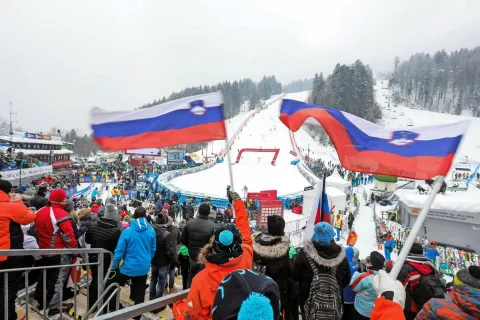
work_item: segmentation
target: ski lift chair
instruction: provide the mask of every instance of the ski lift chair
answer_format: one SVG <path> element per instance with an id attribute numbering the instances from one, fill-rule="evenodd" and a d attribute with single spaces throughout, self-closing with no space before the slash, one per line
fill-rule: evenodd
<path id="1" fill-rule="evenodd" d="M 454 167 L 456 171 L 460 171 L 469 172 L 471 171 L 471 163 L 467 162 L 457 162 Z"/>

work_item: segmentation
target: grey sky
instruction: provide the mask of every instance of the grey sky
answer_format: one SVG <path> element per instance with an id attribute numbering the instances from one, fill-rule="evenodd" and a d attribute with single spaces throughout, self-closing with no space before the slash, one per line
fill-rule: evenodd
<path id="1" fill-rule="evenodd" d="M 421 0 L 279 1 L 248 0 L 236 1 L 192 1 L 95 0 L 89 1 L 51 0 L 0 0 L 0 118 L 8 118 L 8 101 L 13 100 L 19 126 L 32 131 L 48 130 L 52 126 L 68 129 L 75 128 L 83 132 L 88 130 L 88 112 L 93 105 L 108 109 L 129 109 L 189 86 L 250 77 L 257 82 L 264 74 L 275 75 L 283 84 L 299 78 L 312 77 L 315 72 L 330 73 L 337 62 L 351 63 L 358 58 L 372 66 L 375 72 L 392 69 L 394 55 L 406 58 L 419 51 L 432 52 L 443 48 L 448 51 L 480 45 L 480 1 Z"/>

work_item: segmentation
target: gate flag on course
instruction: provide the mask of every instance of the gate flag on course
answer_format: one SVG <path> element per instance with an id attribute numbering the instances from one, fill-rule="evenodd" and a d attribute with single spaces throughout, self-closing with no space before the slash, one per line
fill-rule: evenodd
<path id="1" fill-rule="evenodd" d="M 410 127 L 403 129 L 386 128 L 340 110 L 309 104 L 299 101 L 287 99 L 283 99 L 280 112 L 280 120 L 293 132 L 297 131 L 304 123 L 320 125 L 325 129 L 333 143 L 343 167 L 352 171 L 409 178 L 419 180 L 425 180 L 440 175 L 447 175 L 457 149 L 470 124 L 469 120 L 448 124 L 420 127 Z"/>
<path id="2" fill-rule="evenodd" d="M 226 139 L 226 133 L 223 110 L 223 98 L 221 92 L 215 92 L 180 99 L 164 103 L 153 107 L 126 111 L 106 111 L 95 108 L 90 112 L 90 123 L 93 130 L 93 138 L 102 149 L 108 151 L 116 151 L 130 149 L 159 148 L 182 144 L 214 140 Z"/>

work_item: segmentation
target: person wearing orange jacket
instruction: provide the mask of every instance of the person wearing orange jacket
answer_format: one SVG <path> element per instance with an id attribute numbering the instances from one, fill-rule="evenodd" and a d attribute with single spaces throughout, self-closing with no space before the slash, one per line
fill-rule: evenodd
<path id="1" fill-rule="evenodd" d="M 31 223 L 35 220 L 36 215 L 27 208 L 21 200 L 21 195 L 12 193 L 12 186 L 9 181 L 0 179 L 0 250 L 23 249 L 23 232 L 20 225 L 27 225 Z M 22 272 L 8 272 L 8 278 L 7 282 L 8 292 L 8 320 L 18 318 L 15 309 L 15 301 L 18 290 L 18 280 L 21 279 Z M 0 256 L 0 270 L 16 268 L 21 266 L 22 257 L 14 257 Z M 3 293 L 0 296 L 0 319 L 4 317 L 5 297 Z M 0 273 L 0 288 L 4 289 L 4 273 Z"/>
<path id="2" fill-rule="evenodd" d="M 370 318 L 372 320 L 406 320 L 403 311 L 405 306 L 406 292 L 401 282 L 397 280 L 392 279 L 388 273 L 384 270 L 379 270 L 378 274 L 373 278 L 372 285 L 379 297 L 374 300 L 374 306 Z"/>
<path id="3" fill-rule="evenodd" d="M 222 280 L 230 273 L 235 270 L 242 269 L 251 269 L 253 260 L 253 242 L 251 236 L 251 231 L 249 226 L 248 215 L 245 205 L 237 193 L 227 190 L 228 198 L 233 205 L 236 216 L 235 224 L 224 224 L 214 229 L 214 233 L 209 244 L 204 247 L 200 253 L 198 259 L 198 263 L 205 263 L 205 268 L 196 275 L 193 279 L 189 294 L 186 299 L 176 303 L 173 308 L 173 313 L 176 320 L 183 319 L 194 319 L 199 320 L 212 318 L 212 308 L 216 292 Z"/>

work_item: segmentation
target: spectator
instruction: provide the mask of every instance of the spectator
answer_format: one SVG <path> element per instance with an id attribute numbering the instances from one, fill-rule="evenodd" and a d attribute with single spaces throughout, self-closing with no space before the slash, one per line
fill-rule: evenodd
<path id="1" fill-rule="evenodd" d="M 251 272 L 251 270 L 236 270 L 227 275 L 225 283 L 216 291 L 212 316 L 212 320 L 235 319 L 280 319 L 281 315 L 280 294 L 277 284 L 269 277 L 259 273 Z"/>
<path id="2" fill-rule="evenodd" d="M 384 267 L 385 259 L 378 251 L 372 251 L 368 260 L 366 272 L 355 272 L 352 277 L 350 285 L 351 289 L 356 292 L 353 316 L 351 319 L 369 319 L 374 306 L 374 301 L 377 296 L 372 284 L 374 276 Z"/>
<path id="3" fill-rule="evenodd" d="M 35 220 L 36 215 L 29 210 L 21 201 L 21 195 L 12 193 L 12 186 L 10 182 L 6 180 L 0 180 L 0 250 L 23 249 L 24 239 L 21 225 L 27 225 L 31 223 Z M 8 280 L 7 284 L 8 290 L 8 320 L 13 320 L 17 319 L 17 315 L 15 311 L 15 300 L 17 295 L 18 289 L 17 283 L 23 272 L 8 272 Z M 22 264 L 22 257 L 13 257 L 0 256 L 0 270 L 16 268 Z M 0 298 L 0 314 L 3 320 L 5 309 L 5 296 L 2 291 Z M 5 285 L 3 272 L 0 276 L 0 288 L 4 288 Z"/>
<path id="4" fill-rule="evenodd" d="M 65 191 L 61 189 L 56 189 L 50 192 L 48 204 L 37 212 L 35 222 L 38 239 L 39 249 L 53 249 L 76 248 L 77 243 L 71 221 L 71 217 L 64 209 L 66 205 L 65 201 L 67 197 Z M 43 276 L 39 277 L 35 292 L 35 298 L 39 303 L 39 309 L 41 310 L 46 306 L 43 306 L 43 292 L 45 291 L 47 295 L 46 300 L 49 310 L 48 315 L 52 316 L 60 312 L 60 302 L 58 298 L 53 299 L 54 295 L 59 295 L 60 287 L 56 285 L 59 274 L 59 269 L 55 268 L 46 269 L 46 288 L 43 288 Z M 62 263 L 60 255 L 44 255 L 37 265 L 44 267 L 65 264 L 66 260 Z M 64 313 L 74 305 L 70 304 L 63 305 Z"/>
<path id="5" fill-rule="evenodd" d="M 449 294 L 451 299 L 431 299 L 424 305 L 422 310 L 417 315 L 415 319 L 418 320 L 441 319 L 480 319 L 480 266 L 471 266 L 467 269 L 462 269 L 455 274 L 453 282 L 453 289 Z"/>
<path id="6" fill-rule="evenodd" d="M 178 245 L 181 241 L 181 234 L 179 228 L 173 224 L 173 220 L 169 215 L 168 218 L 167 225 L 167 229 L 172 236 L 172 245 L 174 252 L 175 258 L 170 265 L 168 276 L 168 293 L 171 294 L 175 292 L 175 288 L 174 284 L 176 269 L 179 265 L 178 260 L 178 253 L 177 251 Z"/>
<path id="7" fill-rule="evenodd" d="M 374 276 L 372 284 L 376 292 L 377 297 L 374 302 L 374 308 L 371 314 L 371 320 L 405 320 L 403 313 L 403 309 L 405 305 L 405 290 L 402 285 L 398 280 L 394 280 L 383 270 L 379 270 L 378 275 Z"/>
<path id="8" fill-rule="evenodd" d="M 185 220 L 188 222 L 190 220 L 194 218 L 194 209 L 191 203 L 192 202 L 188 202 L 186 206 L 184 208 L 182 212 L 183 215 Z"/>
<path id="9" fill-rule="evenodd" d="M 435 265 L 437 257 L 440 256 L 440 255 L 437 249 L 437 245 L 436 242 L 432 241 L 428 246 L 424 248 L 424 251 L 427 258 Z"/>
<path id="10" fill-rule="evenodd" d="M 252 269 L 253 251 L 251 233 L 248 220 L 248 215 L 244 204 L 237 193 L 228 192 L 229 201 L 233 203 L 237 216 L 236 225 L 230 224 L 220 226 L 215 228 L 213 236 L 211 240 L 202 250 L 198 258 L 199 263 L 206 263 L 206 267 L 195 276 L 190 290 L 186 300 L 177 302 L 174 306 L 173 311 L 177 319 L 207 319 L 211 318 L 215 292 L 224 278 L 231 272 L 238 269 Z"/>
<path id="11" fill-rule="evenodd" d="M 337 241 L 340 241 L 341 237 L 341 233 L 343 226 L 342 216 L 340 212 L 337 216 L 336 214 L 335 227 L 337 235 Z"/>
<path id="12" fill-rule="evenodd" d="M 187 282 L 189 275 L 190 264 L 189 261 L 189 255 L 188 248 L 182 244 L 179 248 L 178 253 L 178 259 L 180 266 L 180 272 L 182 276 L 182 282 L 183 290 L 184 290 L 188 289 Z"/>
<path id="13" fill-rule="evenodd" d="M 38 189 L 37 193 L 30 199 L 30 205 L 34 207 L 37 211 L 46 206 L 47 206 L 48 202 L 48 200 L 46 198 L 47 188 L 44 186 L 40 186 Z"/>
<path id="14" fill-rule="evenodd" d="M 216 221 L 217 215 L 217 210 L 216 206 L 212 206 L 210 214 L 208 216 L 209 220 L 213 221 L 214 222 Z"/>
<path id="15" fill-rule="evenodd" d="M 391 253 L 395 247 L 395 241 L 391 234 L 391 232 L 389 231 L 386 236 L 384 242 L 384 251 L 386 260 L 391 260 Z"/>
<path id="16" fill-rule="evenodd" d="M 200 205 L 197 218 L 189 221 L 188 221 L 183 231 L 182 238 L 182 242 L 188 249 L 190 256 L 190 267 L 188 283 L 188 287 L 190 287 L 193 277 L 205 267 L 201 264 L 197 263 L 198 254 L 203 247 L 208 244 L 215 228 L 216 224 L 208 219 L 208 215 L 210 214 L 210 204 L 204 204 Z"/>
<path id="17" fill-rule="evenodd" d="M 343 290 L 344 296 L 344 310 L 343 319 L 353 319 L 354 311 L 354 305 L 356 293 L 350 286 L 346 286 Z M 345 249 L 345 254 L 348 261 L 350 265 L 350 272 L 353 276 L 359 269 L 359 265 L 357 261 L 353 261 L 354 255 L 354 248 L 348 245 Z"/>
<path id="18" fill-rule="evenodd" d="M 172 243 L 173 237 L 172 233 L 168 229 L 168 220 L 166 216 L 161 213 L 156 217 L 156 223 L 153 227 L 156 237 L 156 250 L 153 258 L 151 264 L 150 300 L 156 299 L 163 296 L 165 284 L 170 270 L 170 264 L 176 265 L 178 263 L 175 258 L 175 253 L 176 249 L 174 248 Z M 164 307 L 155 311 L 156 312 L 163 311 Z"/>
<path id="19" fill-rule="evenodd" d="M 343 309 L 343 289 L 349 284 L 351 276 L 349 263 L 345 255 L 345 250 L 334 242 L 335 233 L 332 226 L 328 223 L 324 222 L 320 222 L 314 226 L 314 234 L 311 240 L 307 240 L 303 249 L 299 251 L 292 268 L 292 277 L 294 281 L 299 282 L 299 302 L 302 315 L 304 319 L 309 315 L 315 316 L 316 315 L 334 314 L 338 319 L 342 319 Z M 329 297 L 328 301 L 320 311 L 313 308 L 313 296 L 309 294 L 322 294 Z"/>
<path id="20" fill-rule="evenodd" d="M 353 225 L 355 218 L 353 215 L 352 211 L 349 211 L 348 218 L 347 222 L 349 230 L 352 230 L 353 226 Z"/>
<path id="21" fill-rule="evenodd" d="M 253 270 L 264 274 L 272 278 L 278 284 L 281 300 L 282 313 L 284 314 L 284 319 L 293 319 L 293 315 L 290 302 L 293 297 L 293 289 L 294 285 L 291 276 L 291 268 L 289 256 L 290 246 L 289 238 L 285 236 L 284 230 L 285 224 L 284 218 L 278 215 L 268 216 L 267 226 L 268 228 L 268 233 L 258 233 L 253 236 L 254 262 L 254 266 Z"/>
<path id="22" fill-rule="evenodd" d="M 156 239 L 155 232 L 151 226 L 146 222 L 146 210 L 142 207 L 136 207 L 134 214 L 134 219 L 128 229 L 124 230 L 115 249 L 114 258 L 112 269 L 119 269 L 115 281 L 123 287 L 130 278 L 131 284 L 130 289 L 132 293 L 134 304 L 144 303 L 147 275 L 150 270 L 150 263 L 156 251 Z M 119 264 L 123 258 L 123 265 L 119 268 Z"/>
<path id="23" fill-rule="evenodd" d="M 404 264 L 397 278 L 405 287 L 407 296 L 404 313 L 407 320 L 414 319 L 425 303 L 432 298 L 444 298 L 445 289 L 442 282 L 440 280 L 440 275 L 430 260 L 423 255 L 423 249 L 420 243 L 414 243 L 411 248 Z"/>

